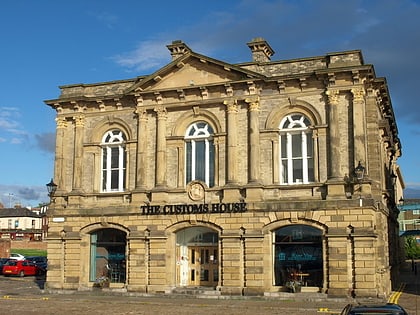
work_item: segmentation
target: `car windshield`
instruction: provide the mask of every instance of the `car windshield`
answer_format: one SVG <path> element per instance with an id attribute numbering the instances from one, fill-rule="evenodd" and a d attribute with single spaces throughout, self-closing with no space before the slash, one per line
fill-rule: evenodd
<path id="1" fill-rule="evenodd" d="M 11 260 L 10 260 L 4 265 L 12 266 L 16 266 L 17 265 L 17 261 Z"/>

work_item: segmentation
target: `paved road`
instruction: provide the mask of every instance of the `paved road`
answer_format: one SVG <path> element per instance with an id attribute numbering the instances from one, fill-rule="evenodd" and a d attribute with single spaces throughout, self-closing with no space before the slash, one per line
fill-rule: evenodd
<path id="1" fill-rule="evenodd" d="M 50 294 L 43 291 L 43 280 L 32 277 L 21 278 L 0 276 L 0 315 L 7 314 L 34 314 L 39 315 L 94 314 L 125 315 L 129 314 L 192 315 L 234 315 L 239 314 L 244 315 L 259 314 L 270 315 L 279 314 L 296 315 L 300 314 L 311 315 L 323 315 L 319 312 L 319 308 L 328 308 L 330 312 L 341 310 L 349 301 L 345 299 L 312 300 L 294 299 L 286 300 L 255 298 L 207 299 L 176 297 L 150 296 L 132 296 L 111 294 L 102 291 L 94 292 L 77 292 L 69 294 Z M 397 302 L 405 308 L 410 315 L 420 315 L 419 276 L 407 265 L 404 270 L 405 274 L 402 279 L 406 281 L 404 289 Z"/>

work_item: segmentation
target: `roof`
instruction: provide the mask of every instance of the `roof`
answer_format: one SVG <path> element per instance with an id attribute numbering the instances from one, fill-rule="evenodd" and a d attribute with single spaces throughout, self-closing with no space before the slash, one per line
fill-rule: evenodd
<path id="1" fill-rule="evenodd" d="M 4 208 L 0 209 L 0 218 L 11 217 L 28 217 L 39 218 L 43 216 L 41 215 L 40 215 L 36 212 L 30 210 L 26 208 Z"/>

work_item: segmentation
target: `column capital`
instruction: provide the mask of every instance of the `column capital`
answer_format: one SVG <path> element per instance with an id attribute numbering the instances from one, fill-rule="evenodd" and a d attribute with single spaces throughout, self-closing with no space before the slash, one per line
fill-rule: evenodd
<path id="1" fill-rule="evenodd" d="M 324 93 L 327 95 L 329 104 L 332 105 L 338 105 L 339 101 L 339 93 L 340 91 L 336 89 L 329 89 Z"/>
<path id="2" fill-rule="evenodd" d="M 141 120 L 147 120 L 147 112 L 145 108 L 137 107 L 134 112 L 137 117 Z"/>
<path id="3" fill-rule="evenodd" d="M 235 99 L 233 100 L 226 100 L 222 103 L 225 105 L 226 105 L 226 109 L 228 113 L 238 113 L 238 111 L 237 100 Z"/>
<path id="4" fill-rule="evenodd" d="M 57 125 L 57 129 L 62 128 L 66 128 L 67 126 L 67 122 L 66 118 L 56 118 L 55 120 Z"/>
<path id="5" fill-rule="evenodd" d="M 84 127 L 85 123 L 85 116 L 83 115 L 76 115 L 78 116 L 74 116 L 73 119 L 75 122 L 76 127 Z"/>
<path id="6" fill-rule="evenodd" d="M 355 88 L 350 90 L 353 96 L 353 102 L 356 103 L 363 103 L 365 94 L 366 94 L 364 89 L 362 88 Z"/>
<path id="7" fill-rule="evenodd" d="M 259 97 L 255 98 L 249 98 L 245 99 L 245 102 L 249 104 L 249 111 L 251 112 L 255 111 L 259 111 L 260 109 L 260 102 Z"/>
<path id="8" fill-rule="evenodd" d="M 157 113 L 158 119 L 166 119 L 167 117 L 167 109 L 165 107 L 161 106 L 156 106 L 154 109 L 155 112 Z"/>

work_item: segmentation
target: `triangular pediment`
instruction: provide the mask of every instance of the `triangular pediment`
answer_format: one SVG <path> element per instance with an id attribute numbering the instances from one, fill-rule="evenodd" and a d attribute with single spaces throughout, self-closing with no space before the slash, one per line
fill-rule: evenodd
<path id="1" fill-rule="evenodd" d="M 231 83 L 237 81 L 250 80 L 263 77 L 262 75 L 233 65 L 191 52 L 174 61 L 138 82 L 128 91 L 149 91 L 160 90 L 181 89 L 193 86 L 204 86 L 222 84 L 229 82 Z"/>

